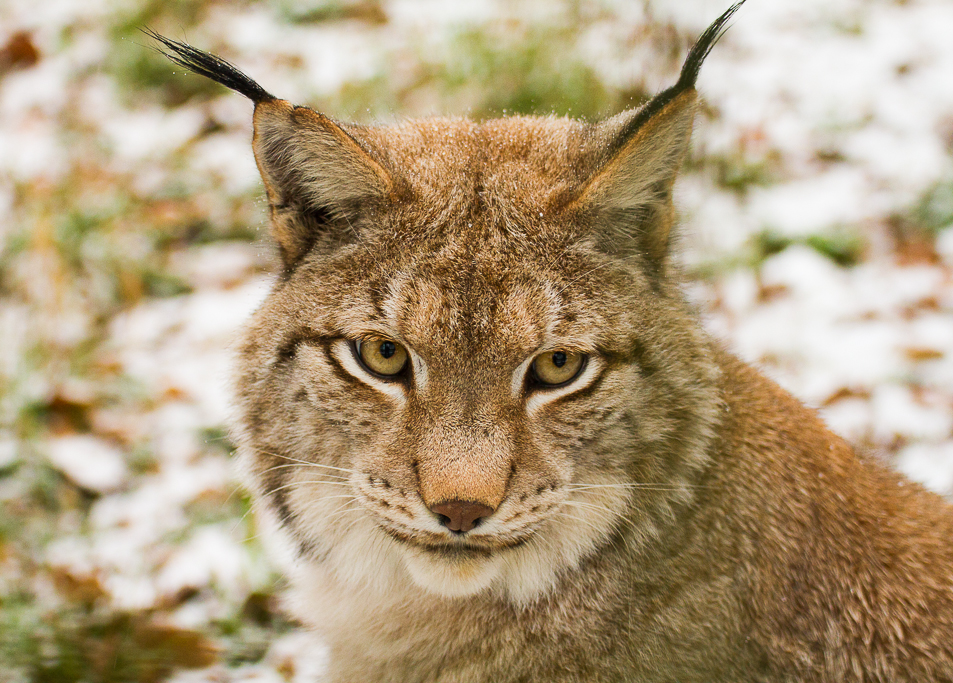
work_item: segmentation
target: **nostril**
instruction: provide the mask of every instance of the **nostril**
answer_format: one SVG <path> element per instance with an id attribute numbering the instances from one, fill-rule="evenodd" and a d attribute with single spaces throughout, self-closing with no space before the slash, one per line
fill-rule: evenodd
<path id="1" fill-rule="evenodd" d="M 470 501 L 453 500 L 432 506 L 431 511 L 438 515 L 442 524 L 452 531 L 462 533 L 468 532 L 479 524 L 481 520 L 493 514 L 494 509 L 486 505 Z"/>

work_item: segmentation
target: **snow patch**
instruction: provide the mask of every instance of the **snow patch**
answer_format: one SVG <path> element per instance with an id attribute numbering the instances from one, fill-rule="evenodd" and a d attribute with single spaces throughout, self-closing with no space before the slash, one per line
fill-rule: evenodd
<path id="1" fill-rule="evenodd" d="M 101 493 L 116 490 L 126 481 L 128 474 L 122 451 L 100 439 L 89 435 L 72 435 L 51 439 L 47 444 L 47 452 L 51 464 L 75 483 L 85 489 Z"/>
<path id="2" fill-rule="evenodd" d="M 953 441 L 937 444 L 922 443 L 910 446 L 902 450 L 897 459 L 897 466 L 899 470 L 912 479 L 938 493 L 949 496 L 953 496 Z"/>

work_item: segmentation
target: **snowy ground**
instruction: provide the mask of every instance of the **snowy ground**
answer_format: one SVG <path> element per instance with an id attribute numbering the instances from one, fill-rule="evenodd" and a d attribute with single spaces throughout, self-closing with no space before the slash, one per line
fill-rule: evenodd
<path id="1" fill-rule="evenodd" d="M 592 116 L 617 110 L 670 83 L 692 39 L 726 7 L 714 1 L 503 2 L 270 0 L 266 2 L 6 0 L 0 12 L 0 680 L 307 681 L 319 675 L 323 654 L 275 607 L 280 586 L 262 553 L 245 497 L 233 481 L 227 435 L 229 353 L 236 331 L 267 289 L 270 257 L 260 186 L 249 146 L 251 106 L 243 98 L 179 72 L 156 57 L 137 28 L 145 25 L 228 57 L 280 96 L 344 118 L 383 121 L 438 112 L 481 116 L 530 110 Z M 881 452 L 914 479 L 953 496 L 953 29 L 950 1 L 750 0 L 703 68 L 693 157 L 677 189 L 690 291 L 714 333 L 822 413 L 832 426 L 860 447 Z"/>

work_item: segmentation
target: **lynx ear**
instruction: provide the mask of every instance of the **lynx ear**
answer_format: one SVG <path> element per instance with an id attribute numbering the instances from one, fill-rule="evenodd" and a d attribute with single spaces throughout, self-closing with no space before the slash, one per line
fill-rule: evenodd
<path id="1" fill-rule="evenodd" d="M 640 111 L 634 113 L 626 112 L 601 124 L 603 135 L 610 138 L 604 163 L 588 182 L 580 199 L 580 208 L 595 213 L 603 248 L 613 253 L 636 250 L 646 255 L 652 264 L 658 264 L 667 256 L 674 213 L 672 189 L 679 168 L 688 148 L 697 96 L 692 88 L 676 96 L 633 132 L 629 130 Z"/>
<path id="2" fill-rule="evenodd" d="M 291 270 L 322 236 L 329 236 L 332 227 L 341 221 L 349 221 L 357 208 L 387 196 L 391 186 L 390 176 L 341 126 L 311 109 L 295 106 L 268 93 L 256 82 L 227 61 L 181 42 L 166 38 L 145 28 L 145 33 L 161 44 L 163 53 L 172 61 L 195 73 L 211 79 L 246 96 L 255 103 L 253 150 L 266 188 L 272 215 L 272 232 L 280 250 L 286 272 Z"/>
<path id="3" fill-rule="evenodd" d="M 727 22 L 742 4 L 743 0 L 730 8 L 713 23 L 694 44 L 683 66 L 677 83 L 659 94 L 639 109 L 622 113 L 596 126 L 594 133 L 603 148 L 602 162 L 584 186 L 576 204 L 577 208 L 594 212 L 601 227 L 599 233 L 608 251 L 634 250 L 645 255 L 653 268 L 658 269 L 668 256 L 674 214 L 672 187 L 689 145 L 697 97 L 695 84 L 701 65 L 714 45 L 724 32 Z"/>
<path id="4" fill-rule="evenodd" d="M 283 100 L 257 102 L 255 110 L 253 150 L 266 188 L 272 215 L 272 231 L 281 251 L 286 268 L 290 269 L 306 254 L 317 239 L 336 221 L 351 219 L 361 207 L 387 197 L 391 186 L 390 176 L 344 129 L 325 116 L 305 107 L 294 106 Z"/>

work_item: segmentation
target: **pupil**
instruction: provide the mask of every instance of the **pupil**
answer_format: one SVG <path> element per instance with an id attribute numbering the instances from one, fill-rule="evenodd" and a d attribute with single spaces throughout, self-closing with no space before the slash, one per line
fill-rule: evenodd
<path id="1" fill-rule="evenodd" d="M 380 344 L 379 350 L 380 354 L 383 358 L 388 359 L 392 357 L 396 352 L 396 343 L 389 341 L 385 341 Z"/>
<path id="2" fill-rule="evenodd" d="M 554 365 L 558 368 L 563 367 L 567 361 L 567 355 L 561 351 L 557 351 L 552 354 L 552 361 Z"/>

